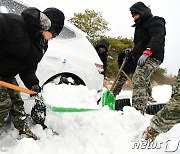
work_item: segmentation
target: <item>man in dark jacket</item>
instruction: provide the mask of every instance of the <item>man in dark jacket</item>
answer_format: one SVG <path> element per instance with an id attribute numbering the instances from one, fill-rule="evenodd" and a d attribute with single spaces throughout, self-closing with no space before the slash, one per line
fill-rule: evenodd
<path id="1" fill-rule="evenodd" d="M 38 64 L 45 53 L 48 47 L 48 41 L 53 38 L 57 36 L 61 31 L 63 27 L 64 23 L 64 16 L 63 12 L 55 8 L 48 8 L 42 12 L 36 8 L 29 8 L 25 10 L 19 15 L 9 13 L 5 14 L 1 13 L 0 16 L 0 76 L 0 80 L 14 84 L 18 85 L 14 76 L 19 75 L 24 84 L 27 88 L 37 92 L 38 93 L 41 89 L 39 85 L 39 81 L 35 73 L 37 68 Z M 23 105 L 24 103 L 20 96 L 20 93 L 10 89 L 0 86 L 0 130 L 6 124 L 7 119 L 11 119 L 15 127 L 15 128 L 19 130 L 19 134 L 24 134 L 28 137 L 33 137 L 31 138 L 37 139 L 36 135 L 33 134 L 27 125 L 26 120 L 26 116 Z"/>
<path id="2" fill-rule="evenodd" d="M 124 66 L 122 70 L 125 72 L 125 73 L 122 73 L 122 71 L 115 86 L 112 92 L 113 92 L 114 96 L 118 95 L 122 89 L 123 86 L 127 80 L 127 75 L 130 78 L 132 78 L 132 76 L 134 72 L 136 67 L 136 63 L 134 61 L 131 53 L 128 53 L 132 51 L 130 50 L 132 49 L 128 48 L 126 49 L 121 52 L 120 53 L 118 56 L 118 61 L 119 69 L 123 63 L 125 57 L 126 57 L 126 61 Z M 126 73 L 126 75 L 124 74 Z"/>
<path id="3" fill-rule="evenodd" d="M 165 26 L 165 22 L 164 18 L 152 15 L 150 8 L 148 8 L 145 4 L 141 2 L 138 2 L 133 5 L 130 8 L 131 13 L 135 23 L 132 27 L 135 27 L 134 40 L 134 47 L 132 53 L 134 60 L 137 64 L 137 66 L 134 74 L 132 79 L 133 83 L 133 87 L 132 106 L 139 110 L 143 115 L 148 101 L 147 93 L 148 87 L 150 80 L 152 74 L 163 61 L 164 57 L 165 36 L 166 34 Z"/>
<path id="4" fill-rule="evenodd" d="M 132 52 L 133 48 L 128 48 L 124 50 L 118 55 L 118 62 L 119 68 L 120 68 L 122 64 L 125 57 L 126 57 L 126 62 L 122 70 L 125 72 L 121 72 L 121 73 L 115 86 L 112 92 L 113 92 L 114 96 L 118 95 L 121 91 L 123 86 L 126 82 L 128 79 L 131 82 L 133 74 L 134 74 L 137 64 L 134 60 L 133 55 L 132 57 Z M 149 82 L 147 89 L 148 104 L 154 103 L 156 102 L 152 96 L 152 92 L 151 83 Z"/>
<path id="5" fill-rule="evenodd" d="M 103 63 L 104 72 L 104 76 L 106 74 L 107 66 L 107 55 L 108 57 L 107 53 L 109 48 L 109 44 L 108 40 L 104 39 L 100 40 L 96 45 L 95 48 L 100 58 Z"/>

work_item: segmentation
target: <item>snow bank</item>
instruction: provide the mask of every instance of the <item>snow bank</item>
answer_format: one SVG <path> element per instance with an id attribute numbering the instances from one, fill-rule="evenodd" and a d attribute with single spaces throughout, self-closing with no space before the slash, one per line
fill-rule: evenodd
<path id="1" fill-rule="evenodd" d="M 146 114 L 143 116 L 137 111 L 132 107 L 124 107 L 124 112 L 118 111 L 112 111 L 106 106 L 98 111 L 83 112 L 77 113 L 56 113 L 48 110 L 47 117 L 45 122 L 48 127 L 56 131 L 60 135 L 55 135 L 50 129 L 42 130 L 42 127 L 39 125 L 32 126 L 32 131 L 40 137 L 40 140 L 35 141 L 31 139 L 23 138 L 20 140 L 17 139 L 18 133 L 16 129 L 12 126 L 7 129 L 0 137 L 0 154 L 30 154 L 34 153 L 41 154 L 57 154 L 61 153 L 66 154 L 129 154 L 164 154 L 168 153 L 164 151 L 167 142 L 170 138 L 174 138 L 180 140 L 180 124 L 175 125 L 168 133 L 160 134 L 157 138 L 155 142 L 162 143 L 162 147 L 160 149 L 136 148 L 133 149 L 135 142 L 141 143 L 141 138 L 143 130 L 147 127 L 152 116 Z M 48 85 L 46 90 L 49 89 L 50 93 L 45 92 L 44 95 L 52 95 L 55 91 L 58 96 L 62 95 L 60 86 L 56 86 Z M 161 97 L 163 92 L 163 96 L 169 95 L 170 91 L 168 86 L 159 86 L 152 90 L 158 90 L 158 94 L 157 96 Z M 71 95 L 71 101 L 77 100 L 76 96 Z M 180 154 L 180 147 L 173 153 L 174 154 Z M 94 98 L 94 95 L 89 96 L 90 104 Z M 30 104 L 32 100 L 26 100 L 26 104 Z M 71 86 L 67 92 L 70 96 Z M 59 97 L 54 96 L 53 98 L 58 101 Z M 80 92 L 82 87 L 75 89 Z M 30 106 L 25 106 L 26 110 Z M 160 101 L 162 99 L 157 97 Z M 85 95 L 79 95 L 83 97 Z"/>
<path id="2" fill-rule="evenodd" d="M 43 96 L 46 103 L 47 104 L 51 106 L 57 107 L 74 108 L 99 108 L 97 104 L 97 100 L 98 96 L 96 90 L 90 90 L 85 86 L 81 85 L 77 86 L 64 84 L 59 85 L 55 85 L 55 84 L 50 83 L 46 85 L 45 85 L 43 89 Z"/>

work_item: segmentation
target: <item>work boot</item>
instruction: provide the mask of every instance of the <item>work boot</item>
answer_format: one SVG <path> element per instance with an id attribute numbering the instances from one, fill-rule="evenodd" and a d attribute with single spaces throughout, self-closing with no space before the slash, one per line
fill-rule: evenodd
<path id="1" fill-rule="evenodd" d="M 25 134 L 23 135 L 25 135 L 29 138 L 33 138 L 34 140 L 38 140 L 39 139 L 30 129 L 26 124 L 24 127 L 24 128 L 19 130 L 19 135 Z"/>
<path id="2" fill-rule="evenodd" d="M 148 127 L 147 127 L 145 131 L 143 133 L 142 138 L 149 142 L 153 142 L 155 139 L 160 133 L 155 130 L 155 129 L 150 126 Z"/>

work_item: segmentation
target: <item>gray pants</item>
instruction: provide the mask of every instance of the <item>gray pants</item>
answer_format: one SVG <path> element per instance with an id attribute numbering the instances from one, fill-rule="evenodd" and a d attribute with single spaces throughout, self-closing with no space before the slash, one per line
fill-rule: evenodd
<path id="1" fill-rule="evenodd" d="M 144 111 L 145 113 L 145 109 L 148 102 L 149 90 L 150 80 L 151 76 L 156 69 L 157 69 L 160 64 L 160 61 L 154 58 L 148 58 L 144 66 L 140 67 L 141 66 L 137 66 L 134 74 L 133 75 L 132 79 L 133 83 L 133 91 L 132 102 L 132 106 L 136 108 L 138 110 Z"/>
<path id="2" fill-rule="evenodd" d="M 4 126 L 7 120 L 7 119 L 11 118 L 10 119 L 13 123 L 16 129 L 18 129 L 18 130 L 23 128 L 25 123 L 25 118 L 26 118 L 23 105 L 24 104 L 23 100 L 22 100 L 19 92 L 14 90 L 12 90 L 2 86 L 0 86 L 0 129 Z M 18 85 L 16 79 L 14 78 L 4 78 L 0 77 L 0 80 L 13 84 Z"/>
<path id="3" fill-rule="evenodd" d="M 151 120 L 151 127 L 152 127 L 158 131 L 160 133 L 169 131 L 175 124 L 180 123 L 180 71 L 179 69 L 178 75 L 174 82 L 172 86 L 172 93 L 171 98 L 165 107 L 158 112 Z"/>

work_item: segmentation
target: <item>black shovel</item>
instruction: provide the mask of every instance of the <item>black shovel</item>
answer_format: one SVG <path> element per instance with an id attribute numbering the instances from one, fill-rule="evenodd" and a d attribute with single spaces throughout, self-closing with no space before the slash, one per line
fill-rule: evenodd
<path id="1" fill-rule="evenodd" d="M 35 95 L 33 97 L 35 100 L 35 104 L 31 111 L 31 117 L 33 121 L 37 124 L 40 124 L 43 128 L 44 129 L 48 127 L 44 124 L 46 115 L 46 107 L 43 101 L 42 96 L 39 96 L 37 93 L 37 92 L 21 87 L 20 87 L 16 85 L 12 84 L 2 81 L 0 81 L 0 86 L 4 86 L 4 87 L 12 89 L 18 91 L 31 95 Z"/>

